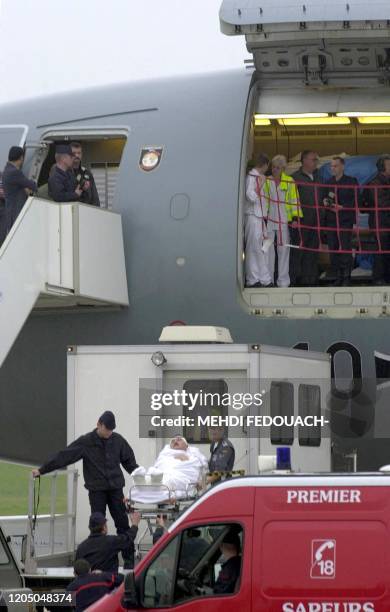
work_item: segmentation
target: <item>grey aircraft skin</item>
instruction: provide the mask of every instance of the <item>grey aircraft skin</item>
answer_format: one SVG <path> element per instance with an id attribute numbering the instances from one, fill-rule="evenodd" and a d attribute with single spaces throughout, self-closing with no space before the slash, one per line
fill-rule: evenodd
<path id="1" fill-rule="evenodd" d="M 95 89 L 23 101 L 0 107 L 0 125 L 24 123 L 29 126 L 27 141 L 38 142 L 49 128 L 89 126 L 119 126 L 128 128 L 128 137 L 121 162 L 113 209 L 122 215 L 130 306 L 121 310 L 32 313 L 26 322 L 0 371 L 0 455 L 4 458 L 38 464 L 66 443 L 66 346 L 85 344 L 103 345 L 156 343 L 163 326 L 177 319 L 189 324 L 221 325 L 229 328 L 235 343 L 263 343 L 290 347 L 307 342 L 311 350 L 326 351 L 333 343 L 346 342 L 355 346 L 362 356 L 362 377 L 375 378 L 374 350 L 390 353 L 388 321 L 384 319 L 317 320 L 265 319 L 248 313 L 243 305 L 237 271 L 238 204 L 245 116 L 252 76 L 245 69 Z M 374 469 L 390 460 L 390 447 L 388 439 L 374 440 L 371 431 L 373 409 L 368 391 L 367 403 L 359 412 L 366 436 L 345 439 L 345 448 L 359 446 L 359 468 Z M 139 168 L 140 152 L 144 146 L 163 146 L 161 162 L 154 172 L 144 172 Z M 178 220 L 172 214 L 172 199 L 175 194 L 185 194 L 189 202 L 188 215 Z M 177 258 L 185 258 L 185 265 L 177 265 Z M 110 406 L 96 406 L 97 414 Z"/>

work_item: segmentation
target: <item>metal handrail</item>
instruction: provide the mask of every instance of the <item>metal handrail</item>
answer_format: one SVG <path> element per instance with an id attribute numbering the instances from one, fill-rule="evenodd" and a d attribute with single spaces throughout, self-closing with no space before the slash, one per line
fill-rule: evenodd
<path id="1" fill-rule="evenodd" d="M 55 533 L 56 521 L 63 519 L 68 519 L 67 542 L 67 549 L 64 553 L 73 553 L 75 549 L 76 529 L 77 491 L 78 470 L 73 468 L 67 470 L 54 472 L 40 476 L 40 478 L 51 478 L 50 499 L 49 532 L 49 542 L 50 554 L 54 556 L 55 550 Z M 25 549 L 23 557 L 24 568 L 26 573 L 34 573 L 37 568 L 37 559 L 42 559 L 51 555 L 38 555 L 36 551 L 35 540 L 35 533 L 36 525 L 39 521 L 38 508 L 34 508 L 35 484 L 32 474 L 29 481 L 27 533 Z M 68 488 L 71 486 L 71 507 L 68 499 L 68 510 L 63 513 L 56 513 L 57 495 L 57 482 L 58 476 L 64 474 L 73 480 L 70 486 L 68 481 Z"/>

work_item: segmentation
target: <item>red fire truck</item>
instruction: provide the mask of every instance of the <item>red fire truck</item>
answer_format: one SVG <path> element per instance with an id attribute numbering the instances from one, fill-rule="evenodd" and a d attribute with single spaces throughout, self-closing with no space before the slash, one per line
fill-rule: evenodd
<path id="1" fill-rule="evenodd" d="M 131 573 L 127 575 L 123 586 L 91 607 L 94 612 L 115 612 L 140 609 L 215 612 L 267 612 L 388 612 L 390 608 L 390 477 L 382 472 L 374 474 L 276 475 L 230 479 L 212 488 L 188 508 L 172 525 Z M 228 560 L 224 543 L 238 541 L 238 546 L 228 546 Z M 228 566 L 237 568 L 236 574 L 225 571 Z M 240 558 L 229 563 L 232 556 Z M 225 556 L 221 560 L 221 549 Z"/>

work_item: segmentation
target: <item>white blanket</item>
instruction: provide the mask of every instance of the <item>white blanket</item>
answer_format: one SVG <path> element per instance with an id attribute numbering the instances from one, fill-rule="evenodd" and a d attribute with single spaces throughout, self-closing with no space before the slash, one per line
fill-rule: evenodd
<path id="1" fill-rule="evenodd" d="M 130 491 L 129 498 L 133 501 L 140 503 L 159 503 L 173 498 L 180 499 L 194 495 L 196 489 L 196 485 L 200 480 L 203 470 L 207 469 L 208 465 L 206 457 L 194 446 L 189 446 L 185 451 L 173 449 L 167 444 L 160 453 L 154 465 L 147 471 L 142 466 L 136 469 L 132 474 L 134 477 L 145 475 L 146 486 L 133 486 Z M 150 479 L 158 477 L 158 473 L 162 474 L 161 484 L 155 484 Z M 186 456 L 185 460 L 178 459 L 179 456 Z"/>

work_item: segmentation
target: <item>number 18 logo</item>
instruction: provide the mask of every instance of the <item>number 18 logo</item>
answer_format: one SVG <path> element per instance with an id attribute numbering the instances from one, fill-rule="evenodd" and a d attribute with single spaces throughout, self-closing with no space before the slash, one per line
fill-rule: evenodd
<path id="1" fill-rule="evenodd" d="M 336 540 L 312 540 L 311 547 L 311 560 L 310 577 L 313 579 L 333 579 L 336 575 Z"/>

